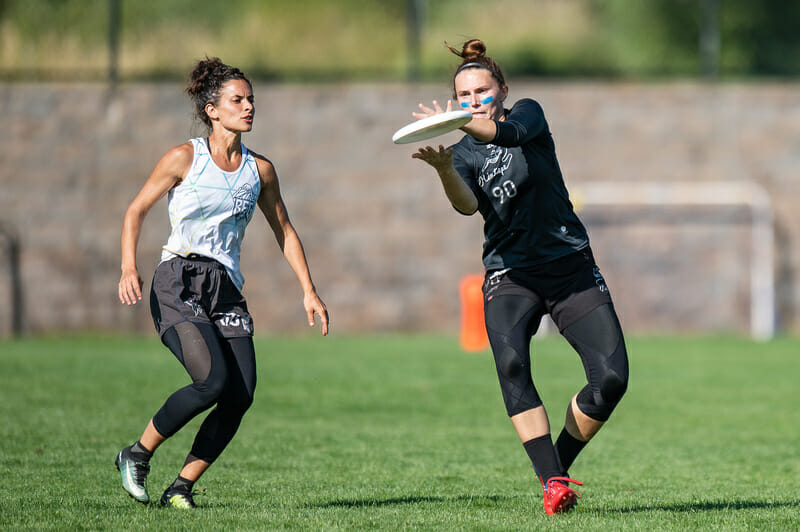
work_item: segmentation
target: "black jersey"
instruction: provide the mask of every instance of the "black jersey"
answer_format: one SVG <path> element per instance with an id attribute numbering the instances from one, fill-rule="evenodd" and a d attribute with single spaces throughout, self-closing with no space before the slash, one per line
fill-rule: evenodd
<path id="1" fill-rule="evenodd" d="M 454 146 L 454 167 L 478 198 L 478 208 L 484 219 L 484 239 L 483 262 L 487 270 L 510 268 L 528 268 L 549 262 L 587 247 L 589 243 L 587 232 L 575 213 L 569 198 L 556 157 L 554 144 L 541 106 L 532 99 L 521 99 L 505 114 L 505 121 L 497 121 L 497 134 L 491 143 L 481 142 L 468 135 Z"/>

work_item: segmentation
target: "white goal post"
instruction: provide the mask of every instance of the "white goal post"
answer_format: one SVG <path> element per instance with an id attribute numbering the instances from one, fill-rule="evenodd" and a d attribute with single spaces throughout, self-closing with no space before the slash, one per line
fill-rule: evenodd
<path id="1" fill-rule="evenodd" d="M 750 210 L 751 216 L 750 299 L 750 335 L 757 340 L 768 340 L 774 336 L 776 319 L 775 310 L 774 249 L 773 213 L 769 196 L 760 185 L 750 182 L 727 182 L 584 182 L 570 185 L 572 199 L 577 209 L 584 207 L 633 207 L 644 208 L 651 206 L 662 208 L 711 207 L 744 207 Z"/>

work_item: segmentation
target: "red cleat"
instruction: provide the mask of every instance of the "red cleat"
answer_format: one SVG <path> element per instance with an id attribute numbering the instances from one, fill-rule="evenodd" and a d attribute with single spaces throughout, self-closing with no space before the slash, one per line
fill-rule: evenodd
<path id="1" fill-rule="evenodd" d="M 548 515 L 567 512 L 575 506 L 581 494 L 568 486 L 567 483 L 570 482 L 581 486 L 583 482 L 564 477 L 553 477 L 548 480 L 544 490 L 544 509 Z"/>

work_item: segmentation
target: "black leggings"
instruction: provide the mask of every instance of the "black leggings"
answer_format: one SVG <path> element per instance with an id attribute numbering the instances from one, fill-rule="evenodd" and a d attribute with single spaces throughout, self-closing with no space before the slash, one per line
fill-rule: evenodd
<path id="1" fill-rule="evenodd" d="M 628 360 L 622 331 L 612 304 L 604 304 L 592 310 L 564 329 L 562 333 L 581 357 L 588 383 L 578 394 L 577 403 L 583 413 L 598 421 L 606 421 L 626 391 L 628 379 Z M 508 415 L 513 416 L 543 404 L 533 383 L 531 369 L 530 342 L 539 325 L 543 312 L 541 303 L 523 295 L 506 294 L 495 297 L 485 305 L 487 331 L 495 359 L 497 371 Z"/>
<path id="2" fill-rule="evenodd" d="M 203 422 L 192 445 L 191 455 L 210 463 L 214 462 L 234 436 L 244 414 L 252 404 L 256 380 L 256 369 L 254 347 L 251 337 L 222 338 L 217 335 L 216 329 L 212 324 L 185 321 L 171 327 L 162 335 L 162 340 L 186 369 L 193 382 L 173 393 L 153 418 L 154 427 L 163 437 L 170 437 L 197 415 L 216 404 Z"/>

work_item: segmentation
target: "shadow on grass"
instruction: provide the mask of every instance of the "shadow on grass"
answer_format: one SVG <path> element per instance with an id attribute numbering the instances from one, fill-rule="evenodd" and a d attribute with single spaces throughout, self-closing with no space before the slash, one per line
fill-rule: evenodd
<path id="1" fill-rule="evenodd" d="M 424 503 L 438 503 L 469 502 L 476 507 L 490 507 L 504 501 L 508 501 L 520 498 L 515 496 L 476 496 L 463 495 L 450 497 L 428 496 L 416 496 L 396 497 L 384 499 L 347 499 L 316 503 L 310 503 L 303 506 L 307 508 L 349 508 L 380 507 L 400 505 L 410 505 Z M 731 510 L 775 509 L 800 507 L 800 501 L 774 502 L 742 500 L 716 501 L 664 504 L 648 504 L 644 505 L 600 510 L 600 513 L 627 514 L 632 513 L 661 511 L 676 512 L 699 512 Z"/>
<path id="2" fill-rule="evenodd" d="M 416 496 L 396 497 L 384 499 L 348 499 L 308 504 L 304 507 L 311 508 L 330 508 L 339 507 L 346 508 L 379 507 L 399 505 L 410 505 L 424 503 L 469 502 L 477 507 L 486 506 L 493 506 L 502 501 L 512 500 L 519 497 L 494 495 L 488 496 L 475 496 L 464 495 L 460 496 L 445 497 L 429 496 Z"/>
<path id="3" fill-rule="evenodd" d="M 659 511 L 682 512 L 696 512 L 730 510 L 773 509 L 800 507 L 800 501 L 782 502 L 748 501 L 750 500 L 734 500 L 730 501 L 716 501 L 685 503 L 661 504 L 651 504 L 614 509 L 608 509 L 603 511 L 603 513 L 630 513 Z"/>

